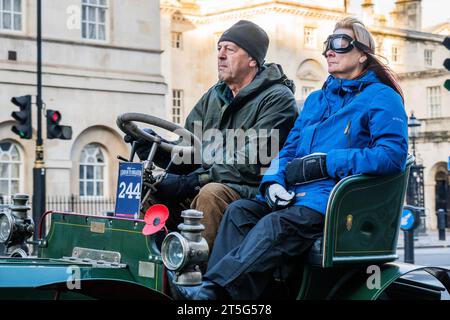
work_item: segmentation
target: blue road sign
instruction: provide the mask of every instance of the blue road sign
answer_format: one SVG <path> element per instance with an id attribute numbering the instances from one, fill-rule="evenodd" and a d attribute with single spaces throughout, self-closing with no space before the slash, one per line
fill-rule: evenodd
<path id="1" fill-rule="evenodd" d="M 406 231 L 410 230 L 414 227 L 415 223 L 415 219 L 414 215 L 412 211 L 408 209 L 403 209 L 401 220 L 400 228 L 404 231 Z"/>
<path id="2" fill-rule="evenodd" d="M 141 163 L 124 162 L 119 164 L 119 173 L 118 177 L 116 201 L 115 216 L 133 219 L 139 218 L 142 184 L 142 180 L 143 164 Z"/>
<path id="3" fill-rule="evenodd" d="M 448 158 L 448 171 L 450 171 L 450 155 Z"/>

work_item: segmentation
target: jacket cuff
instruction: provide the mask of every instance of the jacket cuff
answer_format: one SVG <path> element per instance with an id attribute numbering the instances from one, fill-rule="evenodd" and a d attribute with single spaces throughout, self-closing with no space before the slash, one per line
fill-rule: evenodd
<path id="1" fill-rule="evenodd" d="M 348 150 L 342 149 L 335 149 L 327 153 L 326 164 L 328 175 L 331 177 L 340 179 L 348 176 L 349 169 Z"/>

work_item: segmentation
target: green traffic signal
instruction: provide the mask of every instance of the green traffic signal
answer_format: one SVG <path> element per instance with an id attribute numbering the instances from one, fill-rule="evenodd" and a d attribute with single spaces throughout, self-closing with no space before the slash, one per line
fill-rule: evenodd
<path id="1" fill-rule="evenodd" d="M 450 79 L 447 79 L 444 84 L 444 87 L 448 90 L 450 91 Z"/>
<path id="2" fill-rule="evenodd" d="M 27 96 L 13 97 L 11 100 L 12 103 L 20 108 L 20 111 L 11 112 L 11 116 L 18 122 L 12 126 L 11 130 L 21 138 L 24 139 L 32 139 L 32 122 L 31 95 L 25 95 Z"/>

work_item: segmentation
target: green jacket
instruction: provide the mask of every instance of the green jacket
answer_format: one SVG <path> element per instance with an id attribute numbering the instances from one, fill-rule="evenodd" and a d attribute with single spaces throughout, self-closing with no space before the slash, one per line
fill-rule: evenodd
<path id="1" fill-rule="evenodd" d="M 233 98 L 230 90 L 225 83 L 219 82 L 205 93 L 192 110 L 186 120 L 185 128 L 198 135 L 201 130 L 202 138 L 202 167 L 196 170 L 201 173 L 208 173 L 208 181 L 226 184 L 238 192 L 242 198 L 254 198 L 258 192 L 258 187 L 262 177 L 262 169 L 269 166 L 271 158 L 277 155 L 270 153 L 272 129 L 279 129 L 279 141 L 276 141 L 276 153 L 281 149 L 297 117 L 297 108 L 294 96 L 295 87 L 292 81 L 287 79 L 280 65 L 274 64 L 265 64 L 250 84 L 245 87 Z M 227 129 L 242 129 L 247 135 L 247 139 L 240 144 L 226 136 L 237 132 Z M 217 139 L 220 134 L 223 143 L 219 143 Z M 263 162 L 260 153 L 264 148 Z M 268 136 L 260 134 L 267 130 Z M 255 133 L 259 133 L 259 138 L 255 138 Z M 213 140 L 210 133 L 216 136 Z M 237 147 L 232 148 L 233 142 Z M 269 161 L 265 160 L 270 155 Z"/>

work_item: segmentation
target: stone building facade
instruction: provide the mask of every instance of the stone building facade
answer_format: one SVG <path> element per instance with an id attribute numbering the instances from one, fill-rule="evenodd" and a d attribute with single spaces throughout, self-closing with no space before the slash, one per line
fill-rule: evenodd
<path id="1" fill-rule="evenodd" d="M 123 135 L 115 124 L 118 114 L 131 111 L 154 114 L 161 117 L 165 116 L 164 102 L 167 89 L 161 70 L 160 23 L 160 10 L 158 1 L 134 0 L 131 6 L 128 1 L 114 0 L 60 0 L 56 1 L 42 1 L 43 100 L 46 108 L 59 110 L 62 115 L 61 124 L 73 126 L 72 140 L 46 140 L 46 118 L 42 121 L 45 153 L 45 165 L 47 169 L 47 196 L 73 194 L 88 197 L 101 198 L 115 195 L 118 164 L 117 154 L 128 157 L 129 148 L 122 140 Z M 0 194 L 7 195 L 19 192 L 32 193 L 32 172 L 35 155 L 35 140 L 22 140 L 10 130 L 13 123 L 11 112 L 19 109 L 10 102 L 11 97 L 30 94 L 36 96 L 36 0 L 2 0 L 0 4 L 0 184 Z M 36 108 L 33 104 L 33 126 L 36 131 Z"/>

